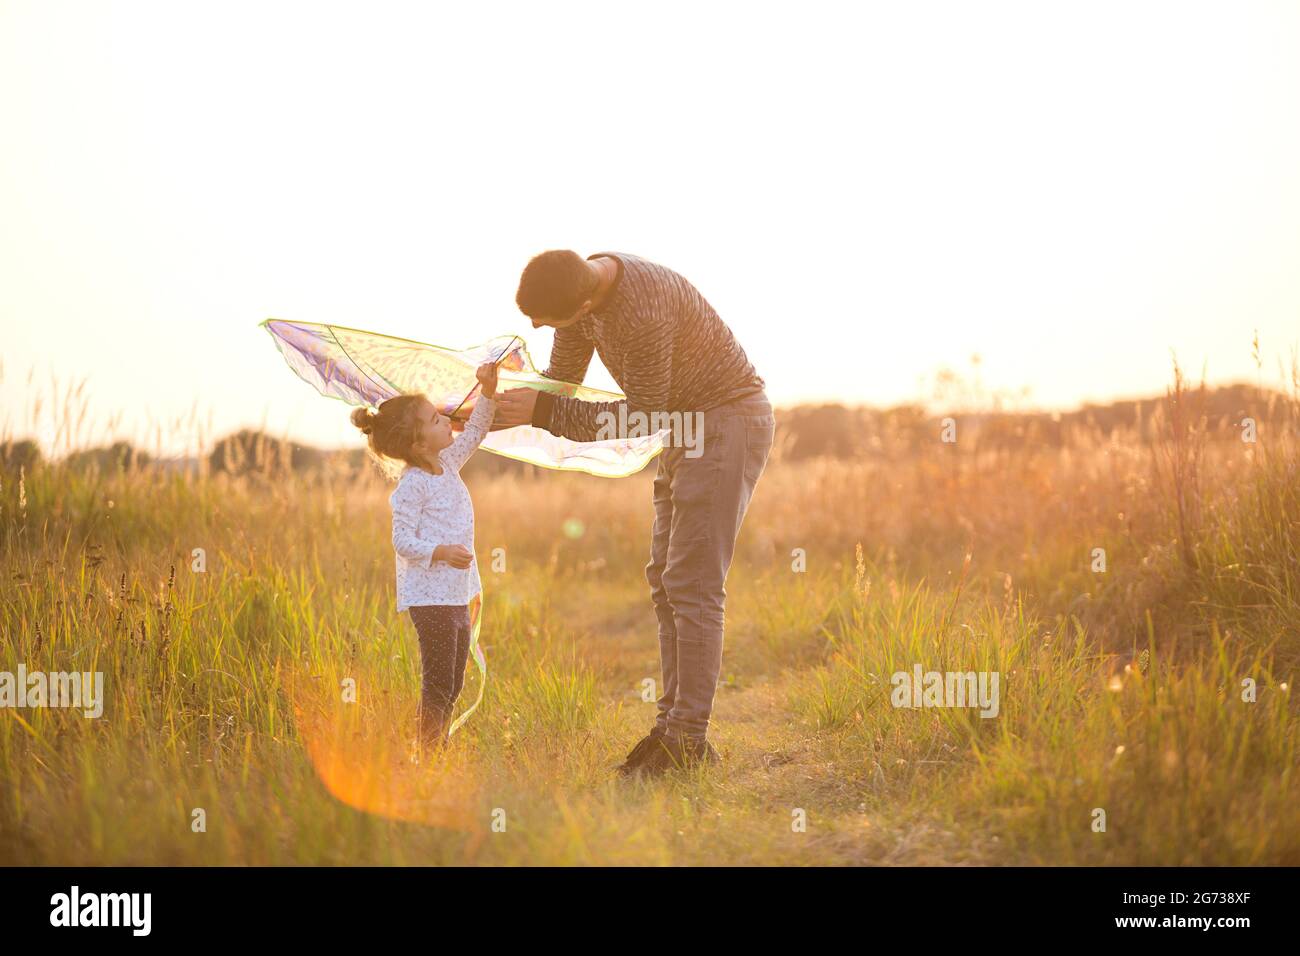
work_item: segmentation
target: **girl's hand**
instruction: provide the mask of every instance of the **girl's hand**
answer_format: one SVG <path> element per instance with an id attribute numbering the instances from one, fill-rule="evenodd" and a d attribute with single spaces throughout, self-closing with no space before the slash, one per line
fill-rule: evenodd
<path id="1" fill-rule="evenodd" d="M 473 552 L 460 544 L 452 545 L 439 545 L 435 548 L 432 556 L 434 562 L 443 561 L 459 569 L 465 569 L 469 567 L 474 557 Z"/>
<path id="2" fill-rule="evenodd" d="M 481 365 L 476 372 L 477 378 L 482 388 L 482 394 L 489 399 L 494 398 L 497 384 L 498 372 L 496 363 L 488 362 Z"/>

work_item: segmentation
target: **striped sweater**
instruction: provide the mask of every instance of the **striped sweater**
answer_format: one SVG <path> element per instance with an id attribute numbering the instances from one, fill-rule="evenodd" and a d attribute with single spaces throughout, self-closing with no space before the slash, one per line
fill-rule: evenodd
<path id="1" fill-rule="evenodd" d="M 580 441 L 597 440 L 602 420 L 619 421 L 619 407 L 626 404 L 626 412 L 702 412 L 763 390 L 765 385 L 732 333 L 697 289 L 678 273 L 632 254 L 605 252 L 587 258 L 612 257 L 618 264 L 619 274 L 603 305 L 574 325 L 557 329 L 546 377 L 576 383 L 583 382 L 594 350 L 627 399 L 599 404 L 539 391 L 531 423 L 556 435 Z M 601 412 L 613 413 L 614 419 L 601 419 Z"/>

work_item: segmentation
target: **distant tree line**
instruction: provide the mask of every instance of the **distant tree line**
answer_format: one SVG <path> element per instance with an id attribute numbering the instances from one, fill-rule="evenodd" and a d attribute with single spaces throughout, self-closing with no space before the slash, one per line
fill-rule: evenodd
<path id="1" fill-rule="evenodd" d="M 967 411 L 946 415 L 909 404 L 883 409 L 832 404 L 798 406 L 777 411 L 777 444 L 781 458 L 792 460 L 826 457 L 845 459 L 905 455 L 920 444 L 935 442 L 946 416 L 956 421 L 959 438 L 980 448 L 1059 447 L 1085 434 L 1108 436 L 1121 429 L 1149 442 L 1157 437 L 1169 398 L 1158 397 L 1087 405 L 1069 412 Z M 372 467 L 364 447 L 326 451 L 245 428 L 218 441 L 206 458 L 208 471 L 235 475 L 321 472 L 326 470 L 354 474 Z M 1247 385 L 1233 385 L 1192 393 L 1195 414 L 1202 417 L 1208 434 L 1222 438 L 1240 434 L 1248 418 L 1259 428 L 1300 428 L 1300 408 L 1292 396 Z M 79 470 L 117 471 L 156 466 L 197 470 L 199 461 L 159 460 L 121 440 L 108 445 L 74 452 L 61 460 L 64 466 Z M 0 471 L 33 471 L 45 462 L 39 446 L 30 439 L 0 441 Z M 538 473 L 540 468 L 495 455 L 476 455 L 465 467 L 470 475 Z"/>

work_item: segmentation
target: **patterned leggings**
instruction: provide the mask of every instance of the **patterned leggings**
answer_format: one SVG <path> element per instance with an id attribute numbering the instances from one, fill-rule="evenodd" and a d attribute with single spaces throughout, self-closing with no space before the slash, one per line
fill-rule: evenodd
<path id="1" fill-rule="evenodd" d="M 422 664 L 422 695 L 420 709 L 420 734 L 426 743 L 438 745 L 446 742 L 453 707 L 463 688 L 471 632 L 469 606 L 423 605 L 409 608 L 410 617 L 417 631 Z"/>

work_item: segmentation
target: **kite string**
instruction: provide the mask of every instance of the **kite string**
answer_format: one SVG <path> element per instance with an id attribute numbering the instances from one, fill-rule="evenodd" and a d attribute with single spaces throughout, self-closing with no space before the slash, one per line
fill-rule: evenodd
<path id="1" fill-rule="evenodd" d="M 476 710 L 483 699 L 487 678 L 487 670 L 485 657 L 479 643 L 479 637 L 482 618 L 482 591 L 471 600 L 471 611 L 472 619 L 469 654 L 479 671 L 480 676 L 478 694 L 473 704 L 452 723 L 448 731 L 448 737 L 454 734 Z M 504 349 L 494 364 L 498 367 L 512 351 L 516 341 L 521 341 L 518 335 L 513 335 L 511 340 Z M 470 391 L 449 417 L 453 418 L 481 383 L 476 382 Z"/>
<path id="2" fill-rule="evenodd" d="M 480 677 L 477 698 L 449 727 L 448 737 L 454 734 L 471 716 L 483 700 L 487 677 L 487 669 L 485 657 L 479 642 L 483 611 L 483 594 L 481 590 L 470 600 L 471 624 L 471 631 L 469 649 L 469 655 L 477 667 Z"/>

